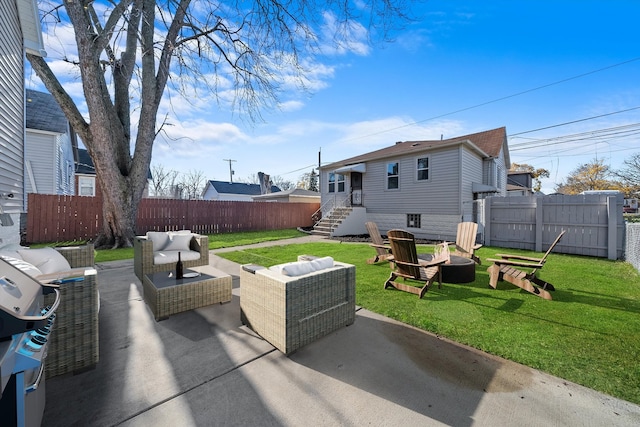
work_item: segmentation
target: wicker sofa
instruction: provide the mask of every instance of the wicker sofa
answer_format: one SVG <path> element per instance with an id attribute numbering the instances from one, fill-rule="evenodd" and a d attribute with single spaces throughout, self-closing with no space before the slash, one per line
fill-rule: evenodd
<path id="1" fill-rule="evenodd" d="M 0 248 L 0 256 L 38 281 L 58 283 L 60 287 L 60 303 L 56 312 L 55 322 L 49 338 L 49 345 L 45 368 L 45 374 L 47 378 L 72 372 L 76 373 L 94 367 L 99 360 L 98 329 L 99 296 L 96 270 L 94 266 L 94 246 L 90 244 L 84 246 L 31 249 L 18 246 Z M 55 299 L 54 294 L 45 295 L 45 305 L 52 305 Z"/>
<path id="2" fill-rule="evenodd" d="M 144 236 L 135 236 L 134 241 L 134 273 L 142 282 L 145 275 L 160 272 L 174 270 L 180 251 L 184 268 L 200 266 L 209 264 L 209 249 L 208 236 L 196 234 L 186 230 L 176 232 L 149 232 Z"/>
<path id="3" fill-rule="evenodd" d="M 242 323 L 249 327 L 283 353 L 290 354 L 307 344 L 355 321 L 355 266 L 331 260 L 332 266 L 322 268 L 297 275 L 290 275 L 286 270 L 287 264 L 267 268 L 254 265 L 243 265 L 240 272 L 240 302 Z M 305 262 L 313 262 L 315 257 L 302 256 L 297 263 L 288 263 L 290 265 Z"/>

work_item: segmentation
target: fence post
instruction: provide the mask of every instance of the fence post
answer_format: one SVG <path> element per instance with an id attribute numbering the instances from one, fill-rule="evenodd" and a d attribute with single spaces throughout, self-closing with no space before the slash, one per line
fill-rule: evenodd
<path id="1" fill-rule="evenodd" d="M 484 245 L 489 246 L 491 245 L 491 206 L 493 197 L 489 197 L 484 199 L 483 205 L 484 209 Z"/>
<path id="2" fill-rule="evenodd" d="M 616 196 L 608 196 L 607 199 L 608 232 L 608 259 L 613 260 L 617 260 L 617 209 Z"/>
<path id="3" fill-rule="evenodd" d="M 538 253 L 543 251 L 542 247 L 543 233 L 543 208 L 542 197 L 535 196 L 535 201 L 535 237 L 535 249 Z"/>

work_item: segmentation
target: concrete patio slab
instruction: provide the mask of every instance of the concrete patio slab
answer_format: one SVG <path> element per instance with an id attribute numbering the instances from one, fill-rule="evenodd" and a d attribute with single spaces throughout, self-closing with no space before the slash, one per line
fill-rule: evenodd
<path id="1" fill-rule="evenodd" d="M 47 397 L 44 426 L 198 426 L 405 425 L 508 426 L 559 425 L 576 426 L 593 425 L 626 426 L 640 424 L 640 407 L 532 369 L 446 340 L 362 309 L 358 311 L 355 323 L 318 340 L 287 357 L 240 323 L 238 266 L 211 254 L 211 264 L 235 276 L 233 301 L 179 314 L 157 323 L 141 296 L 141 285 L 134 274 L 131 261 L 98 266 L 101 297 L 100 326 L 100 361 L 96 368 L 79 374 L 51 378 L 47 382 Z"/>

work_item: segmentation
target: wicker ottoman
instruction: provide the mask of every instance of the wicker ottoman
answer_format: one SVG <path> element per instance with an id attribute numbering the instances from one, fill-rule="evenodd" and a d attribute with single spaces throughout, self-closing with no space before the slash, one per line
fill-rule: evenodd
<path id="1" fill-rule="evenodd" d="M 222 271 L 208 266 L 193 267 L 185 271 L 185 276 L 189 273 L 199 273 L 197 277 L 188 277 L 178 280 L 169 276 L 169 272 L 162 272 L 145 275 L 142 283 L 144 298 L 157 321 L 165 319 L 174 314 L 217 303 L 229 302 L 232 298 L 232 277 Z"/>
<path id="2" fill-rule="evenodd" d="M 241 321 L 282 352 L 289 354 L 309 343 L 338 329 L 351 324 L 355 321 L 355 266 L 335 261 L 334 267 L 295 277 L 286 276 L 259 266 L 245 265 L 240 272 L 240 290 Z"/>

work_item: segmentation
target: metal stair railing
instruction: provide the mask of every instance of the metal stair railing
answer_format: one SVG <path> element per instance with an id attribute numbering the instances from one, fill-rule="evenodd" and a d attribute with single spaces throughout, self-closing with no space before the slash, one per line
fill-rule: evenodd
<path id="1" fill-rule="evenodd" d="M 332 231 L 337 222 L 333 215 L 333 214 L 336 209 L 350 207 L 351 205 L 351 191 L 342 199 L 338 200 L 336 195 L 332 198 L 328 200 L 316 211 L 312 214 L 312 218 L 314 222 L 314 228 L 322 221 L 323 217 L 329 219 L 329 227 Z M 322 214 L 323 211 L 327 211 L 327 213 L 324 217 Z"/>

